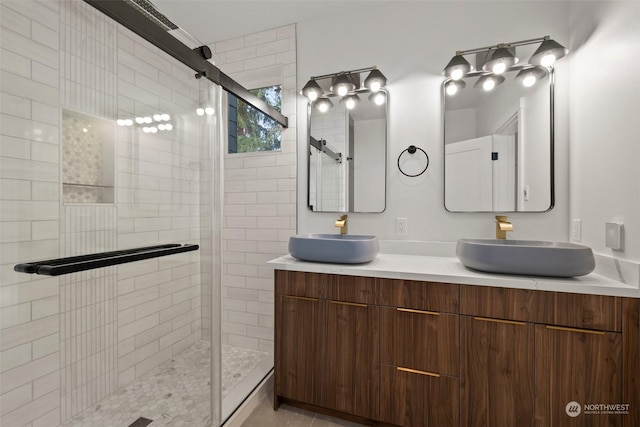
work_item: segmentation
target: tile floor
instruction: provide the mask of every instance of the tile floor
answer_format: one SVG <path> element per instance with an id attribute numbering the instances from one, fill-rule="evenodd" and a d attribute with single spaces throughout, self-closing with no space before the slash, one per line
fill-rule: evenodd
<path id="1" fill-rule="evenodd" d="M 258 407 L 254 410 L 246 421 L 242 425 L 242 427 L 346 427 L 361 427 L 361 425 L 315 413 L 289 406 L 285 404 L 281 405 L 277 412 L 273 410 L 272 392 L 269 392 L 269 398 L 264 399 Z"/>
<path id="2" fill-rule="evenodd" d="M 202 427 L 207 426 L 210 420 L 210 344 L 205 341 L 200 341 L 167 362 L 148 372 L 130 384 L 119 390 L 93 407 L 88 409 L 65 423 L 63 427 L 127 427 L 141 417 L 153 420 L 149 425 L 153 427 L 167 426 Z M 265 352 L 223 345 L 222 349 L 223 379 L 223 397 L 229 394 L 268 354 Z"/>

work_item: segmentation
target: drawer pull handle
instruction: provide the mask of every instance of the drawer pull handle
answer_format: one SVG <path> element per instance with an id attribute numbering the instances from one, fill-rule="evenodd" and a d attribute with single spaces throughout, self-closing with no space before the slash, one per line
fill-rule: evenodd
<path id="1" fill-rule="evenodd" d="M 525 324 L 524 322 L 514 321 L 505 320 L 488 318 L 480 317 L 474 317 L 474 321 L 475 320 L 498 323 L 510 324 L 515 325 L 524 326 Z"/>
<path id="2" fill-rule="evenodd" d="M 546 325 L 547 329 L 564 331 L 582 333 L 587 333 L 597 335 L 603 335 L 606 333 L 602 331 L 597 331 L 584 329 L 572 328 L 554 326 L 550 326 Z"/>
<path id="3" fill-rule="evenodd" d="M 365 304 L 351 303 L 339 301 L 333 301 L 332 299 L 331 303 L 334 304 L 344 305 L 351 306 L 361 307 L 365 308 L 368 306 Z"/>
<path id="4" fill-rule="evenodd" d="M 429 372 L 412 369 L 400 367 L 396 367 L 397 371 L 399 371 L 417 374 L 427 376 L 435 377 L 439 378 L 440 374 Z"/>
<path id="5" fill-rule="evenodd" d="M 307 301 L 317 302 L 320 300 L 316 298 L 302 297 L 298 296 L 284 295 L 284 297 L 292 299 L 302 300 Z"/>
<path id="6" fill-rule="evenodd" d="M 414 313 L 432 315 L 438 316 L 441 314 L 438 312 L 424 311 L 411 309 L 397 308 L 396 309 L 397 311 L 404 312 Z"/>

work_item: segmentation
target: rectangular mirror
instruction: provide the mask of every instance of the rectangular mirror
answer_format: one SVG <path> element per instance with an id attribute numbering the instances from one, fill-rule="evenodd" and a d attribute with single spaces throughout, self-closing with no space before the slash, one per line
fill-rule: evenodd
<path id="1" fill-rule="evenodd" d="M 444 82 L 442 89 L 444 120 L 445 207 L 450 212 L 542 212 L 552 209 L 554 202 L 553 171 L 553 68 L 532 87 L 525 87 L 516 76 L 519 70 L 504 72 L 504 82 L 486 92 L 478 82 L 486 73 L 477 72 L 467 74 L 464 79 L 464 87 L 452 96 L 446 93 Z"/>
<path id="2" fill-rule="evenodd" d="M 360 100 L 353 109 L 347 109 L 337 96 L 332 98 L 333 107 L 324 112 L 320 111 L 315 102 L 308 106 L 308 207 L 313 212 L 362 212 L 375 213 L 384 212 L 386 205 L 386 171 L 388 98 L 386 92 L 382 91 L 376 95 L 383 95 L 385 102 L 380 104 L 370 99 L 371 92 L 364 90 L 357 91 Z"/>

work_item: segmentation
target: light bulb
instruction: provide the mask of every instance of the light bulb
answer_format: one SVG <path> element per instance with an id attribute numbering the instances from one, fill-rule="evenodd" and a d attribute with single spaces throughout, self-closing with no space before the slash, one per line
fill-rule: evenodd
<path id="1" fill-rule="evenodd" d="M 491 91 L 495 86 L 495 81 L 491 78 L 489 78 L 485 80 L 483 84 L 483 89 L 486 91 Z"/>
<path id="2" fill-rule="evenodd" d="M 378 81 L 372 81 L 370 85 L 370 90 L 373 92 L 378 92 L 381 88 L 381 83 Z"/>
<path id="3" fill-rule="evenodd" d="M 206 107 L 204 111 L 205 111 L 206 114 L 210 116 L 214 114 L 215 111 L 213 107 Z"/>
<path id="4" fill-rule="evenodd" d="M 169 123 L 165 125 L 165 130 L 169 131 L 173 129 L 173 126 Z"/>
<path id="5" fill-rule="evenodd" d="M 87 134 L 88 130 L 87 128 L 83 128 L 82 130 L 85 134 L 86 132 Z"/>
<path id="6" fill-rule="evenodd" d="M 169 121 L 170 119 L 170 115 L 165 113 L 161 115 L 161 119 L 164 121 Z"/>
<path id="7" fill-rule="evenodd" d="M 553 65 L 556 59 L 555 55 L 553 54 L 550 54 L 543 56 L 542 59 L 541 58 L 540 63 L 542 66 L 549 67 Z"/>
<path id="8" fill-rule="evenodd" d="M 158 128 L 157 128 L 154 126 L 149 128 L 151 133 L 156 133 L 158 132 Z"/>
<path id="9" fill-rule="evenodd" d="M 118 119 L 117 121 L 117 125 L 120 126 L 125 126 L 126 124 L 125 125 L 125 120 L 123 119 Z"/>
<path id="10" fill-rule="evenodd" d="M 309 100 L 309 101 L 313 102 L 314 101 L 318 98 L 318 93 L 314 91 L 310 91 L 307 96 Z"/>
<path id="11" fill-rule="evenodd" d="M 447 84 L 446 89 L 446 93 L 451 96 L 455 95 L 457 93 L 458 89 L 457 85 L 455 84 Z"/>
<path id="12" fill-rule="evenodd" d="M 455 69 L 451 72 L 451 76 L 450 77 L 454 80 L 460 80 L 463 76 L 464 73 L 463 70 L 459 69 Z"/>
<path id="13" fill-rule="evenodd" d="M 532 86 L 535 84 L 537 80 L 535 76 L 533 75 L 527 75 L 523 80 L 522 82 L 523 86 L 527 87 L 531 87 Z"/>
<path id="14" fill-rule="evenodd" d="M 340 96 L 345 96 L 348 92 L 348 88 L 344 86 L 341 86 L 337 89 L 339 97 Z"/>
<path id="15" fill-rule="evenodd" d="M 144 123 L 144 118 L 140 117 L 136 117 L 135 120 L 135 121 L 137 124 L 141 124 Z"/>
<path id="16" fill-rule="evenodd" d="M 150 133 L 151 131 L 149 127 L 143 127 L 142 129 L 144 133 Z"/>
<path id="17" fill-rule="evenodd" d="M 145 123 L 149 124 L 153 122 L 153 119 L 151 117 L 147 116 L 148 117 L 144 117 L 144 123 Z"/>
<path id="18" fill-rule="evenodd" d="M 350 110 L 354 108 L 356 104 L 355 100 L 351 98 L 347 100 L 346 100 L 345 104 L 346 108 Z"/>
<path id="19" fill-rule="evenodd" d="M 160 114 L 154 114 L 153 116 L 153 120 L 156 121 L 161 121 L 162 119 L 162 115 Z"/>
<path id="20" fill-rule="evenodd" d="M 318 105 L 318 107 L 319 111 L 323 113 L 327 112 L 329 108 L 328 104 L 324 103 L 322 103 Z"/>
<path id="21" fill-rule="evenodd" d="M 385 95 L 382 93 L 378 93 L 374 98 L 374 103 L 379 106 L 384 104 L 385 102 Z"/>
<path id="22" fill-rule="evenodd" d="M 124 122 L 125 122 L 125 126 L 132 126 L 133 124 L 133 120 L 131 119 L 125 119 Z"/>
<path id="23" fill-rule="evenodd" d="M 205 110 L 202 108 L 197 108 L 196 110 L 196 114 L 199 116 L 203 116 L 205 114 Z"/>
<path id="24" fill-rule="evenodd" d="M 492 70 L 494 74 L 501 74 L 505 72 L 506 68 L 506 64 L 501 62 L 498 62 L 493 66 Z"/>
<path id="25" fill-rule="evenodd" d="M 162 131 L 166 130 L 165 129 L 165 125 L 161 123 L 162 124 L 158 124 L 158 129 Z"/>

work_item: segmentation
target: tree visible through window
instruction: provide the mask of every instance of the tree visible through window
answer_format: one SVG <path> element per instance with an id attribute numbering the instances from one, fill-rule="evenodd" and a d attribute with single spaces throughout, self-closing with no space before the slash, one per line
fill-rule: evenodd
<path id="1" fill-rule="evenodd" d="M 229 94 L 229 134 L 228 153 L 239 153 L 269 151 L 278 151 L 281 147 L 281 128 L 280 124 L 235 96 Z M 251 92 L 275 109 L 281 111 L 281 85 L 277 85 L 251 90 Z"/>

